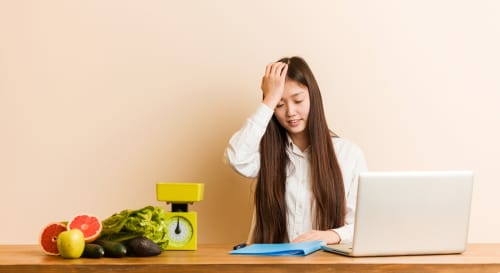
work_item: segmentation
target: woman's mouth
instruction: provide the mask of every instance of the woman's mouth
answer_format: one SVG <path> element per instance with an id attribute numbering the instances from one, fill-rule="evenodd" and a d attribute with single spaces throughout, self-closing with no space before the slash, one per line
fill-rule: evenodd
<path id="1" fill-rule="evenodd" d="M 293 119 L 295 120 L 290 120 L 286 122 L 289 124 L 289 126 L 294 127 L 298 126 L 300 122 L 300 119 Z"/>

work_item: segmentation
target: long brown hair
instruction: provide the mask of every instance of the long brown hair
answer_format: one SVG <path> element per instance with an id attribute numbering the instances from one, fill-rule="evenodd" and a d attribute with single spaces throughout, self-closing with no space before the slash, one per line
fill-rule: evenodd
<path id="1" fill-rule="evenodd" d="M 288 64 L 287 80 L 293 80 L 308 88 L 310 99 L 310 109 L 308 121 L 306 128 L 310 141 L 311 185 L 314 198 L 313 228 L 321 230 L 336 228 L 344 225 L 345 206 L 345 193 L 342 174 L 335 154 L 330 132 L 326 121 L 319 87 L 310 68 L 301 57 L 292 57 L 279 60 Z M 252 239 L 256 243 L 273 243 L 288 242 L 287 219 L 287 209 L 285 197 L 285 191 L 288 165 L 291 163 L 286 151 L 288 140 L 286 129 L 281 126 L 275 116 L 273 116 L 260 143 L 260 167 L 255 192 L 256 219 Z"/>

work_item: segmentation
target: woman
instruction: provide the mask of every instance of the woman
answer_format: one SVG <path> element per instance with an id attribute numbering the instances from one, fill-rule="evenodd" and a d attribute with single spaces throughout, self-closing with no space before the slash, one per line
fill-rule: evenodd
<path id="1" fill-rule="evenodd" d="M 255 212 L 250 235 L 249 243 L 275 243 L 323 240 L 330 244 L 352 242 L 352 237 L 358 173 L 366 170 L 366 165 L 362 151 L 354 144 L 333 134 L 327 126 L 319 87 L 307 63 L 301 57 L 290 57 L 267 65 L 262 81 L 263 100 L 257 110 L 240 130 L 233 135 L 226 150 L 226 159 L 237 172 L 246 177 L 257 178 L 255 193 Z"/>

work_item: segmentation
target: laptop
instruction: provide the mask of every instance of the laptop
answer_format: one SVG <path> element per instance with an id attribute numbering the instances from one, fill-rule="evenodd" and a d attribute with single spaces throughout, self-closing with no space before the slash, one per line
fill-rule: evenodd
<path id="1" fill-rule="evenodd" d="M 448 254 L 465 252 L 467 243 L 469 221 L 473 184 L 473 171 L 439 171 L 421 172 L 366 172 L 360 174 L 359 180 L 353 239 L 352 244 L 348 245 L 339 244 L 322 246 L 322 250 L 349 256 L 383 256 L 406 255 Z"/>

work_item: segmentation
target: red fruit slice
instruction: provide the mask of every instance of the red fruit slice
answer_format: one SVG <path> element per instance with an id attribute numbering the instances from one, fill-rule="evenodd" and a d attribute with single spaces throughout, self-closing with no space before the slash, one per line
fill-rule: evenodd
<path id="1" fill-rule="evenodd" d="M 55 222 L 47 225 L 42 231 L 40 235 L 39 242 L 40 245 L 42 249 L 46 254 L 51 255 L 59 255 L 59 252 L 57 246 L 57 236 L 62 232 L 67 230 L 67 226 L 63 223 Z"/>
<path id="2" fill-rule="evenodd" d="M 67 226 L 67 230 L 75 229 L 79 229 L 83 232 L 86 243 L 90 243 L 97 239 L 101 233 L 102 229 L 102 224 L 100 220 L 96 216 L 88 214 L 81 214 L 76 216 L 69 222 Z"/>

